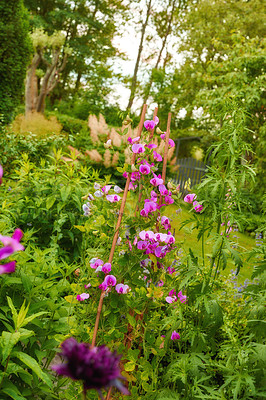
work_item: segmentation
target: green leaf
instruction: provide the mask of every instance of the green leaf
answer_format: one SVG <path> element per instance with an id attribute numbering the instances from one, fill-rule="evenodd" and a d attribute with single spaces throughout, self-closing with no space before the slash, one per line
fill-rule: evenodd
<path id="1" fill-rule="evenodd" d="M 33 372 L 45 383 L 51 388 L 52 388 L 52 382 L 49 376 L 41 369 L 36 360 L 27 354 L 22 352 L 15 352 L 14 351 L 13 356 L 18 358 L 21 361 L 27 366 L 32 369 Z"/>
<path id="2" fill-rule="evenodd" d="M 47 198 L 46 203 L 46 207 L 48 211 L 53 205 L 56 199 L 55 196 L 51 196 Z"/>
<path id="3" fill-rule="evenodd" d="M 71 192 L 71 187 L 69 186 L 63 186 L 60 191 L 61 197 L 63 202 L 65 202 L 70 194 Z"/>
<path id="4" fill-rule="evenodd" d="M 2 391 L 4 393 L 11 397 L 12 399 L 17 400 L 27 400 L 27 399 L 13 389 L 11 388 L 3 388 Z"/>
<path id="5" fill-rule="evenodd" d="M 127 314 L 127 319 L 131 326 L 134 327 L 136 326 L 136 321 L 134 317 L 129 314 Z"/>
<path id="6" fill-rule="evenodd" d="M 48 312 L 42 311 L 40 312 L 39 312 L 28 317 L 24 319 L 23 324 L 22 322 L 21 327 L 25 326 L 26 325 L 32 321 L 34 319 L 42 315 L 47 314 L 48 314 Z"/>
<path id="7" fill-rule="evenodd" d="M 8 304 L 10 308 L 12 313 L 13 319 L 15 326 L 17 326 L 17 322 L 18 316 L 17 312 L 10 297 L 7 296 L 7 298 Z"/>
<path id="8" fill-rule="evenodd" d="M 3 349 L 2 352 L 2 363 L 3 361 L 3 364 L 10 354 L 13 348 L 19 340 L 21 335 L 20 334 L 19 332 L 15 332 L 13 333 L 5 331 L 2 332 L 1 343 Z"/>

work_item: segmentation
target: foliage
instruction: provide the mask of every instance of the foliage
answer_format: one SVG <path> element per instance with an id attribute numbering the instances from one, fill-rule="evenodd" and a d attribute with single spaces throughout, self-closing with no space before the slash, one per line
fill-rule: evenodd
<path id="1" fill-rule="evenodd" d="M 0 13 L 1 17 L 0 26 L 0 40 L 1 44 L 0 55 L 0 80 L 1 84 L 0 89 L 0 115 L 2 115 L 5 123 L 10 122 L 16 107 L 20 102 L 23 89 L 23 84 L 25 76 L 27 64 L 32 50 L 28 34 L 28 15 L 23 5 L 23 1 L 12 0 L 8 2 L 1 0 L 0 5 Z"/>

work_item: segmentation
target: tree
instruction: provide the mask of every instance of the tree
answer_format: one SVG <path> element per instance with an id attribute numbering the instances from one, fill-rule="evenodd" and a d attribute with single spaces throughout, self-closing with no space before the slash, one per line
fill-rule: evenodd
<path id="1" fill-rule="evenodd" d="M 60 74 L 66 66 L 67 57 L 71 52 L 69 48 L 65 47 L 64 52 L 62 51 L 65 41 L 65 36 L 59 32 L 55 32 L 53 35 L 49 36 L 41 29 L 36 29 L 31 36 L 35 52 L 27 71 L 25 101 L 25 110 L 26 114 L 35 111 L 43 113 L 45 108 L 45 100 L 47 96 L 56 86 L 59 80 Z M 44 68 L 40 71 L 38 68 L 41 62 Z M 39 84 L 40 88 L 38 88 L 38 74 L 41 79 Z M 44 74 L 41 78 L 40 74 Z"/>
<path id="2" fill-rule="evenodd" d="M 23 88 L 26 69 L 27 64 L 29 60 L 32 49 L 28 33 L 28 15 L 23 5 L 22 0 L 10 0 L 7 2 L 4 0 L 0 0 L 0 83 L 0 114 L 3 115 L 5 123 L 10 122 L 15 108 L 19 104 L 23 92 Z"/>

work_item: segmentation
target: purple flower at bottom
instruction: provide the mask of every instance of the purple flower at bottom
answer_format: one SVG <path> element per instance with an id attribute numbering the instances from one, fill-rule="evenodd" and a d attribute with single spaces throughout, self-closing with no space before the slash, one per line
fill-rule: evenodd
<path id="1" fill-rule="evenodd" d="M 173 331 L 171 335 L 171 340 L 179 340 L 180 338 L 179 332 L 178 334 L 176 331 Z"/>
<path id="2" fill-rule="evenodd" d="M 61 355 L 66 362 L 52 367 L 59 375 L 64 375 L 74 380 L 82 380 L 85 391 L 89 389 L 96 389 L 101 395 L 101 390 L 113 386 L 120 390 L 124 394 L 129 394 L 128 390 L 123 386 L 119 379 L 124 379 L 121 375 L 119 366 L 120 356 L 115 353 L 113 353 L 105 346 L 95 347 L 91 348 L 87 343 L 79 343 L 73 338 L 67 338 L 61 345 L 62 350 Z"/>
<path id="3" fill-rule="evenodd" d="M 78 301 L 83 301 L 89 298 L 91 296 L 87 293 L 83 293 L 79 295 L 76 296 L 78 297 L 76 297 Z"/>

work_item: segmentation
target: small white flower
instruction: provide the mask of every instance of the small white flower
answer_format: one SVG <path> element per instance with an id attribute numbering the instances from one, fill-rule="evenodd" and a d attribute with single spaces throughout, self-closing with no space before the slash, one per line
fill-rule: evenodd
<path id="1" fill-rule="evenodd" d="M 106 143 L 104 143 L 104 146 L 106 149 L 111 147 L 112 146 L 112 142 L 110 138 L 109 141 L 108 139 Z"/>
<path id="2" fill-rule="evenodd" d="M 97 190 L 101 189 L 101 186 L 97 183 L 95 181 L 94 185 L 94 189 Z"/>
<path id="3" fill-rule="evenodd" d="M 119 256 L 121 256 L 125 254 L 125 252 L 126 251 L 122 250 L 119 252 Z"/>
<path id="4" fill-rule="evenodd" d="M 201 107 L 197 108 L 196 105 L 192 111 L 192 118 L 194 119 L 198 119 L 202 117 L 204 112 L 203 107 Z"/>
<path id="5" fill-rule="evenodd" d="M 92 258 L 89 262 L 90 264 L 94 264 L 96 262 L 97 258 L 93 257 L 95 258 Z"/>
<path id="6" fill-rule="evenodd" d="M 122 239 L 120 236 L 117 240 L 116 245 L 120 245 L 122 241 Z"/>
<path id="7" fill-rule="evenodd" d="M 96 190 L 95 194 L 94 192 L 95 197 L 98 197 L 99 198 L 103 196 L 103 192 L 100 190 Z"/>
<path id="8" fill-rule="evenodd" d="M 102 266 L 98 266 L 95 271 L 96 272 L 101 272 L 102 270 Z"/>
<path id="9" fill-rule="evenodd" d="M 89 193 L 88 196 L 88 200 L 93 201 L 91 200 L 95 200 L 94 199 L 93 195 Z"/>
<path id="10" fill-rule="evenodd" d="M 186 117 L 187 113 L 186 109 L 185 108 L 181 108 L 178 113 L 177 115 L 177 119 L 184 119 Z"/>
<path id="11" fill-rule="evenodd" d="M 123 192 L 123 188 L 122 190 L 119 186 L 115 185 L 114 188 L 114 192 L 118 194 L 119 193 Z"/>

